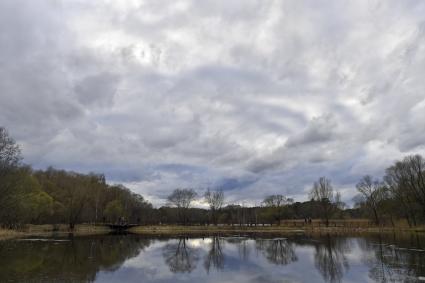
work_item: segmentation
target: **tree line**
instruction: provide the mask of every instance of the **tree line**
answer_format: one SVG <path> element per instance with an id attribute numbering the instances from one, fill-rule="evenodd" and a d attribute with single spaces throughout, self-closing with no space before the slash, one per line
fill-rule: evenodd
<path id="1" fill-rule="evenodd" d="M 78 223 L 115 223 L 121 221 L 143 225 L 165 224 L 196 225 L 237 225 L 242 226 L 265 225 L 279 225 L 286 219 L 303 219 L 307 224 L 313 219 L 321 219 L 324 225 L 329 225 L 331 219 L 345 219 L 368 218 L 376 225 L 395 225 L 396 221 L 404 218 L 411 227 L 425 223 L 425 159 L 419 155 L 408 156 L 386 169 L 384 177 L 380 180 L 368 175 L 362 178 L 356 186 L 358 194 L 354 199 L 355 208 L 348 208 L 341 200 L 341 194 L 333 187 L 330 179 L 323 177 L 314 182 L 310 191 L 308 201 L 299 202 L 280 194 L 266 196 L 260 206 L 246 206 L 235 204 L 225 205 L 224 191 L 220 189 L 207 189 L 204 194 L 198 195 L 193 188 L 177 188 L 168 196 L 166 205 L 156 209 L 142 196 L 131 191 L 122 185 L 111 185 L 107 183 L 103 174 L 90 173 L 84 174 L 57 169 L 50 167 L 45 170 L 34 170 L 30 166 L 23 164 L 20 148 L 4 128 L 0 127 L 0 226 L 11 228 L 26 224 L 52 224 L 67 223 L 71 230 Z M 197 199 L 208 204 L 209 209 L 196 208 L 193 204 Z"/>
<path id="2" fill-rule="evenodd" d="M 0 127 L 0 226 L 11 228 L 30 223 L 35 224 L 52 224 L 67 223 L 72 230 L 77 223 L 95 223 L 116 222 L 122 217 L 133 223 L 141 223 L 146 222 L 149 216 L 147 212 L 152 209 L 152 205 L 141 196 L 132 192 L 128 189 L 121 185 L 107 185 L 104 175 L 95 173 L 83 174 L 51 168 L 44 170 L 33 170 L 30 166 L 23 164 L 20 149 L 4 128 Z"/>
<path id="3" fill-rule="evenodd" d="M 410 155 L 395 163 L 386 169 L 384 177 L 380 180 L 368 175 L 363 177 L 356 187 L 360 194 L 356 198 L 356 205 L 364 214 L 371 218 L 377 225 L 389 222 L 393 225 L 395 220 L 402 218 L 406 220 L 410 226 L 414 226 L 425 223 L 425 159 L 420 155 Z"/>

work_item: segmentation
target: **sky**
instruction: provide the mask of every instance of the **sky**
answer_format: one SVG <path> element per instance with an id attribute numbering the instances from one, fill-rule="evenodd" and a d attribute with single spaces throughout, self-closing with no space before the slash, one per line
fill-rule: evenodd
<path id="1" fill-rule="evenodd" d="M 313 182 L 323 175 L 330 178 L 335 189 L 341 192 L 343 200 L 349 203 L 356 193 L 355 185 L 364 174 L 382 177 L 384 170 L 396 160 L 410 154 L 425 154 L 425 1 L 330 0 L 326 1 L 216 0 L 192 1 L 80 0 L 0 0 L 0 123 L 21 146 L 25 163 L 41 169 L 51 166 L 74 171 L 104 173 L 110 183 L 122 183 L 158 206 L 163 205 L 167 196 L 175 188 L 193 188 L 201 195 L 207 187 L 224 189 L 226 203 L 259 204 L 266 195 L 283 194 L 299 201 L 307 200 Z"/>

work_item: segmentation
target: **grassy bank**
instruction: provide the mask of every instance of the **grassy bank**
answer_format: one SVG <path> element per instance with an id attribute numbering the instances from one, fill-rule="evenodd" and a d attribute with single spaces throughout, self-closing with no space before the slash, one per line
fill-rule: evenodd
<path id="1" fill-rule="evenodd" d="M 171 236 L 186 235 L 199 235 L 204 236 L 222 234 L 222 235 L 243 234 L 271 234 L 275 235 L 279 234 L 298 233 L 319 233 L 348 234 L 367 233 L 420 232 L 425 233 L 425 226 L 411 228 L 403 226 L 397 227 L 350 227 L 334 226 L 330 227 L 310 225 L 302 226 L 214 226 L 192 226 L 170 225 L 158 225 L 156 226 L 140 226 L 129 229 L 128 232 L 144 235 L 167 235 Z M 96 225 L 84 224 L 76 225 L 74 230 L 70 231 L 67 225 L 62 224 L 60 225 L 27 225 L 22 229 L 18 230 L 0 229 L 0 240 L 31 236 L 35 236 L 66 235 L 71 233 L 76 236 L 104 234 L 114 232 L 109 228 L 102 225 Z"/>
<path id="2" fill-rule="evenodd" d="M 153 235 L 175 235 L 194 234 L 207 235 L 222 234 L 259 233 L 263 234 L 296 233 L 363 233 L 408 232 L 425 232 L 425 227 L 414 227 L 416 228 L 398 227 L 394 228 L 390 227 L 337 227 L 309 226 L 301 227 L 275 226 L 173 226 L 165 225 L 163 226 L 140 226 L 129 229 L 129 232 L 140 234 Z"/>
<path id="3" fill-rule="evenodd" d="M 4 240 L 13 238 L 17 238 L 21 236 L 26 235 L 22 232 L 19 232 L 15 230 L 5 229 L 1 229 L 0 227 L 0 240 Z"/>
<path id="4" fill-rule="evenodd" d="M 111 232 L 111 229 L 105 226 L 99 225 L 94 225 L 84 224 L 76 225 L 73 231 L 70 231 L 68 225 L 63 224 L 59 225 L 54 225 L 46 224 L 44 225 L 27 225 L 19 230 L 5 229 L 0 229 L 0 240 L 4 240 L 8 239 L 24 237 L 31 236 L 38 236 L 61 235 L 72 234 L 78 236 L 86 235 L 105 234 Z"/>
<path id="5" fill-rule="evenodd" d="M 175 235 L 182 234 L 207 234 L 230 233 L 237 233 L 258 232 L 265 233 L 288 232 L 303 232 L 303 229 L 295 228 L 287 228 L 275 226 L 262 226 L 252 227 L 230 226 L 182 226 L 163 225 L 159 226 L 140 226 L 132 228 L 129 231 L 133 233 L 142 234 L 148 234 L 152 235 L 159 234 Z"/>
<path id="6" fill-rule="evenodd" d="M 68 225 L 64 224 L 58 225 L 27 225 L 23 230 L 24 233 L 29 234 L 53 233 L 70 233 L 78 235 L 93 234 L 100 234 L 107 233 L 111 232 L 111 229 L 103 225 L 98 225 L 82 224 L 76 225 L 72 231 L 70 230 Z"/>

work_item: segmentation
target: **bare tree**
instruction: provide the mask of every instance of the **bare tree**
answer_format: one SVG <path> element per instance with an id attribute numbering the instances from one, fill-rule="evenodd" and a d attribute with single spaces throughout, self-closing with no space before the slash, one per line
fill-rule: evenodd
<path id="1" fill-rule="evenodd" d="M 350 248 L 349 243 L 346 239 L 339 237 L 332 237 L 328 234 L 324 238 L 320 244 L 314 244 L 315 248 L 315 253 L 314 257 L 315 265 L 317 269 L 321 274 L 326 282 L 334 283 L 340 282 L 344 275 L 344 273 L 348 271 L 349 267 L 347 258 L 346 254 L 350 252 Z"/>
<path id="2" fill-rule="evenodd" d="M 272 224 L 273 220 L 277 221 L 280 226 L 280 221 L 282 217 L 283 211 L 283 207 L 289 203 L 287 198 L 284 196 L 279 194 L 277 195 L 270 195 L 266 197 L 263 201 L 263 204 L 269 209 L 266 213 L 266 217 L 270 219 Z"/>
<path id="3" fill-rule="evenodd" d="M 285 196 L 281 195 L 269 195 L 271 196 L 267 196 L 263 201 L 264 204 L 269 207 L 280 207 L 286 205 L 287 201 L 287 199 Z"/>
<path id="4" fill-rule="evenodd" d="M 417 218 L 422 218 L 425 214 L 425 161 L 423 157 L 419 155 L 406 156 L 402 161 L 397 162 L 386 170 L 385 181 L 388 186 L 391 193 L 395 200 L 403 206 L 406 218 L 410 224 L 416 225 Z"/>
<path id="5" fill-rule="evenodd" d="M 208 188 L 205 194 L 204 193 L 204 197 L 206 201 L 209 205 L 211 211 L 211 215 L 212 221 L 216 226 L 218 222 L 218 213 L 222 207 L 224 202 L 224 194 L 222 190 L 218 190 L 211 192 L 212 191 Z"/>
<path id="6" fill-rule="evenodd" d="M 414 155 L 412 156 L 408 156 L 403 159 L 404 167 L 403 173 L 403 177 L 412 195 L 415 200 L 422 208 L 423 215 L 425 215 L 425 159 L 420 155 Z"/>
<path id="7" fill-rule="evenodd" d="M 0 176 L 6 174 L 9 169 L 16 167 L 19 163 L 21 159 L 21 154 L 19 146 L 16 143 L 8 134 L 5 128 L 0 127 Z"/>
<path id="8" fill-rule="evenodd" d="M 186 225 L 187 221 L 187 211 L 189 208 L 191 204 L 195 199 L 197 197 L 197 193 L 192 189 L 187 188 L 185 189 L 176 189 L 169 195 L 167 199 L 169 204 L 174 206 L 178 208 L 179 218 L 183 225 Z"/>
<path id="9" fill-rule="evenodd" d="M 285 265 L 289 264 L 298 260 L 297 256 L 294 249 L 295 245 L 289 241 L 285 239 L 258 239 L 256 242 L 256 246 L 257 250 L 262 251 L 269 262 L 279 265 Z"/>
<path id="10" fill-rule="evenodd" d="M 19 147 L 13 139 L 9 135 L 5 128 L 0 127 L 0 223 L 5 222 L 10 222 L 11 214 L 16 215 L 16 207 L 18 204 L 20 199 L 19 194 L 17 194 L 19 182 L 24 180 L 21 173 L 17 170 L 21 159 L 20 151 Z"/>
<path id="11" fill-rule="evenodd" d="M 365 175 L 356 186 L 357 189 L 361 194 L 365 200 L 366 206 L 372 211 L 375 223 L 375 224 L 380 225 L 380 219 L 379 206 L 381 201 L 385 199 L 385 188 L 382 182 L 373 179 L 370 175 Z"/>
<path id="12" fill-rule="evenodd" d="M 210 246 L 210 249 L 208 253 L 205 257 L 204 264 L 206 270 L 208 274 L 212 266 L 214 268 L 217 270 L 220 270 L 224 268 L 224 254 L 222 250 L 222 245 L 223 247 L 224 243 L 223 239 L 217 236 L 213 236 L 212 239 Z"/>
<path id="13" fill-rule="evenodd" d="M 331 184 L 331 181 L 325 177 L 320 177 L 318 181 L 314 182 L 313 187 L 311 190 L 309 195 L 311 199 L 315 201 L 319 204 L 321 212 L 321 216 L 325 221 L 327 227 L 329 224 L 329 220 L 333 213 L 336 206 L 335 203 L 335 197 L 334 190 Z"/>
<path id="14" fill-rule="evenodd" d="M 179 239 L 177 243 L 171 243 L 164 246 L 163 251 L 163 256 L 166 262 L 169 267 L 171 272 L 176 273 L 189 273 L 193 271 L 196 267 L 199 257 L 198 250 L 191 247 L 187 244 L 187 239 L 183 237 Z"/>

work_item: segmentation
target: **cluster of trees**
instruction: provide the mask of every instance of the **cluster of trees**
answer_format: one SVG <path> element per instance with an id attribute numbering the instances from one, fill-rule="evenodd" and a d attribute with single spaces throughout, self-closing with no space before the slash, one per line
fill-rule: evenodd
<path id="1" fill-rule="evenodd" d="M 360 194 L 355 198 L 357 208 L 362 211 L 362 215 L 372 218 L 377 225 L 390 223 L 394 226 L 394 221 L 403 217 L 411 227 L 425 222 L 425 159 L 420 155 L 412 155 L 406 157 L 399 161 L 397 161 L 391 166 L 385 170 L 385 174 L 382 180 L 376 179 L 368 175 L 363 177 L 356 187 Z"/>
<path id="2" fill-rule="evenodd" d="M 117 222 L 121 217 L 133 223 L 146 223 L 149 219 L 149 213 L 152 209 L 152 205 L 141 196 L 132 192 L 128 189 L 121 185 L 108 185 L 103 174 L 82 174 L 55 169 L 51 167 L 46 170 L 34 170 L 30 167 L 21 163 L 21 154 L 18 146 L 5 129 L 0 127 L 0 225 L 6 227 L 16 227 L 22 224 L 32 223 L 36 224 L 47 223 L 55 224 L 67 223 L 72 230 L 77 223 Z"/>
<path id="3" fill-rule="evenodd" d="M 370 176 L 364 176 L 356 186 L 359 193 L 355 198 L 355 209 L 346 209 L 340 195 L 333 187 L 329 179 L 322 177 L 314 183 L 309 195 L 310 200 L 305 202 L 297 202 L 280 194 L 265 196 L 261 206 L 246 207 L 232 204 L 225 206 L 224 191 L 207 189 L 204 195 L 199 198 L 195 190 L 188 188 L 180 188 L 173 191 L 168 197 L 167 205 L 156 209 L 140 195 L 134 193 L 121 185 L 109 185 L 102 174 L 82 174 L 49 168 L 45 170 L 34 170 L 29 166 L 22 164 L 20 149 L 4 128 L 0 128 L 0 225 L 10 227 L 28 223 L 67 223 L 72 230 L 77 223 L 111 223 L 123 220 L 131 223 L 148 224 L 216 225 L 221 224 L 246 226 L 263 224 L 278 225 L 285 219 L 303 219 L 308 223 L 310 219 L 320 218 L 328 226 L 330 219 L 361 218 L 371 218 L 377 225 L 394 224 L 395 220 L 403 218 L 412 226 L 425 223 L 425 160 L 421 155 L 408 156 L 388 168 L 382 180 L 377 180 Z M 193 203 L 200 200 L 208 204 L 209 209 L 193 208 Z"/>
<path id="4" fill-rule="evenodd" d="M 323 177 L 314 183 L 311 193 L 311 200 L 304 202 L 296 202 L 292 199 L 279 194 L 266 196 L 260 206 L 243 206 L 236 204 L 231 204 L 224 206 L 224 194 L 222 190 L 215 190 L 207 189 L 205 194 L 200 198 L 192 188 L 175 189 L 168 198 L 168 205 L 153 212 L 154 219 L 159 219 L 161 224 L 204 225 L 219 225 L 217 224 L 244 226 L 271 225 L 280 225 L 283 220 L 294 219 L 301 219 L 305 220 L 315 218 L 321 218 L 327 226 L 331 218 L 352 218 L 353 212 L 344 210 L 344 204 L 341 200 L 340 194 L 334 191 L 329 180 Z M 210 209 L 209 210 L 192 207 L 191 206 L 195 201 L 207 203 Z"/>
<path id="5" fill-rule="evenodd" d="M 414 226 L 425 223 L 425 159 L 420 155 L 410 155 L 395 163 L 385 170 L 385 174 L 381 181 L 369 175 L 363 177 L 356 186 L 358 193 L 354 199 L 355 203 L 355 209 L 347 209 L 345 203 L 341 201 L 341 194 L 334 189 L 329 179 L 322 177 L 314 183 L 309 195 L 310 200 L 305 202 L 297 202 L 280 194 L 267 196 L 259 207 L 243 207 L 239 205 L 229 205 L 223 208 L 224 198 L 223 190 L 212 191 L 208 189 L 204 196 L 204 200 L 209 204 L 211 210 L 207 211 L 196 209 L 190 209 L 190 205 L 196 198 L 196 193 L 191 189 L 177 189 L 169 197 L 169 203 L 177 209 L 178 213 L 173 213 L 179 217 L 161 217 L 165 223 L 180 223 L 218 224 L 239 225 L 280 224 L 281 220 L 290 219 L 303 219 L 320 218 L 328 227 L 330 219 L 365 218 L 369 218 L 377 225 L 395 225 L 396 220 L 405 219 L 409 226 Z M 162 214 L 172 213 L 172 208 L 163 208 Z"/>

